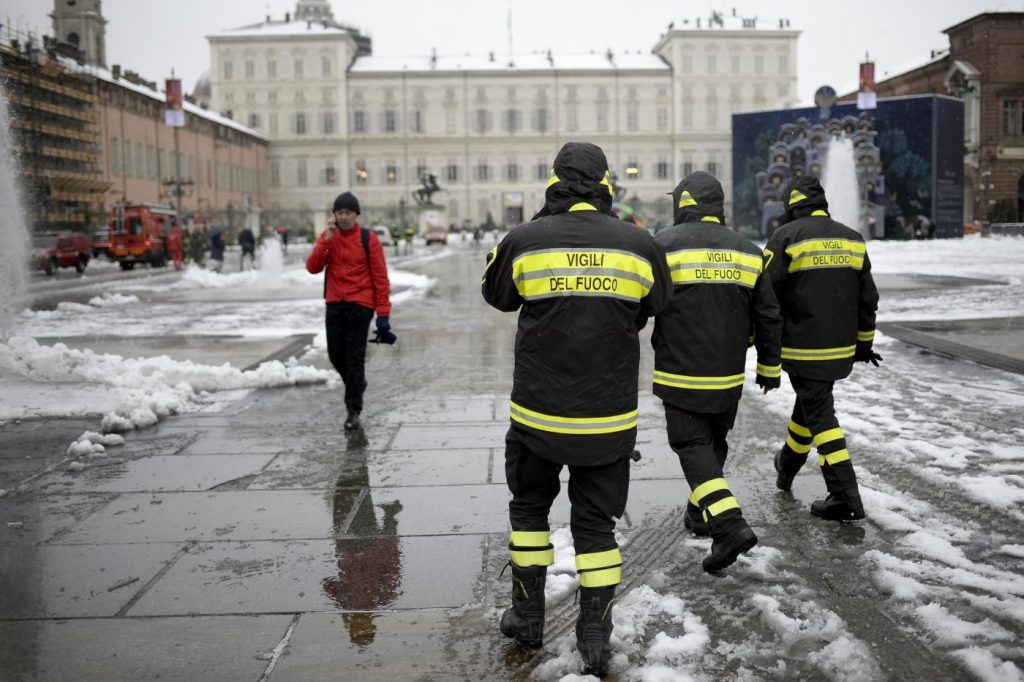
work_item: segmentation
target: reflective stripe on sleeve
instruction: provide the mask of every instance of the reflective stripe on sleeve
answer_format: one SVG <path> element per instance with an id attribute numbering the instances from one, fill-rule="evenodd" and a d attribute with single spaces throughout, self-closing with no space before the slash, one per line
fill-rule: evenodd
<path id="1" fill-rule="evenodd" d="M 774 366 L 769 366 L 758 363 L 756 365 L 756 373 L 769 378 L 777 378 L 781 377 L 781 364 Z"/>
<path id="2" fill-rule="evenodd" d="M 816 349 L 805 349 L 791 348 L 783 346 L 781 356 L 785 360 L 810 361 L 821 361 L 843 359 L 853 357 L 856 349 L 855 345 L 844 347 Z"/>
<path id="3" fill-rule="evenodd" d="M 583 418 L 564 417 L 555 415 L 550 415 L 530 410 L 510 401 L 510 415 L 511 419 L 523 425 L 543 431 L 575 435 L 589 435 L 610 433 L 628 430 L 636 427 L 638 422 L 638 409 L 622 414 L 603 417 Z"/>
<path id="4" fill-rule="evenodd" d="M 857 342 L 870 342 L 874 340 L 875 333 L 874 329 L 870 331 L 858 331 L 857 336 Z"/>
<path id="5" fill-rule="evenodd" d="M 727 376 L 703 377 L 673 374 L 655 369 L 652 382 L 674 388 L 697 390 L 723 390 L 742 386 L 746 375 L 740 374 Z"/>

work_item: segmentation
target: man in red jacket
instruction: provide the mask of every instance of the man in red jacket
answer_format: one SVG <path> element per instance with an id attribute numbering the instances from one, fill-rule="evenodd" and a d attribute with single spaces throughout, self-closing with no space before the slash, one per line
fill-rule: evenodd
<path id="1" fill-rule="evenodd" d="M 390 288 L 385 258 L 379 240 L 373 232 L 361 227 L 357 221 L 360 210 L 357 198 L 348 191 L 337 196 L 333 205 L 333 215 L 317 241 L 306 263 L 307 270 L 313 275 L 325 270 L 326 332 L 329 359 L 345 383 L 345 400 L 347 415 L 344 425 L 345 430 L 358 430 L 365 388 L 365 357 L 369 323 L 375 312 L 377 316 L 375 342 L 394 344 L 396 337 L 389 328 Z"/>

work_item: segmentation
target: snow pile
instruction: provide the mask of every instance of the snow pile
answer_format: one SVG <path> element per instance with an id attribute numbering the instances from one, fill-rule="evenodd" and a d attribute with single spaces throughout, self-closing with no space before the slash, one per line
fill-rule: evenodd
<path id="1" fill-rule="evenodd" d="M 334 373 L 291 362 L 287 365 L 278 361 L 264 363 L 254 370 L 242 371 L 226 363 L 218 367 L 199 364 L 189 361 L 174 361 L 166 356 L 133 359 L 111 354 L 98 354 L 89 350 L 73 350 L 60 343 L 44 347 L 31 338 L 16 337 L 0 345 L 0 368 L 22 375 L 33 380 L 49 382 L 70 380 L 102 384 L 116 388 L 120 396 L 120 407 L 103 417 L 103 431 L 125 431 L 153 425 L 161 418 L 176 413 L 194 410 L 202 401 L 204 392 L 259 388 L 323 382 L 334 378 Z"/>
<path id="2" fill-rule="evenodd" d="M 106 447 L 122 445 L 126 442 L 122 435 L 115 434 L 103 434 L 93 431 L 87 431 L 69 446 L 67 453 L 68 457 L 75 459 L 83 457 L 97 457 L 105 455 Z"/>
<path id="3" fill-rule="evenodd" d="M 88 301 L 88 306 L 101 307 L 120 306 L 139 302 L 138 297 L 133 295 L 126 295 L 118 293 L 111 293 L 107 292 L 100 296 L 94 297 Z"/>

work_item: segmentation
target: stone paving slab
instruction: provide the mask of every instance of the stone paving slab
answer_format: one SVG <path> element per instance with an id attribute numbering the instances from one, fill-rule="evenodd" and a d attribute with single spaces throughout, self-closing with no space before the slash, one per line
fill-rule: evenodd
<path id="1" fill-rule="evenodd" d="M 404 450 L 424 448 L 429 449 L 468 449 L 492 446 L 496 443 L 503 444 L 505 435 L 508 429 L 507 424 L 446 423 L 429 425 L 421 424 L 402 424 L 391 445 L 393 449 Z"/>
<path id="2" fill-rule="evenodd" d="M 133 616 L 158 616 L 195 614 L 292 613 L 340 609 L 413 609 L 460 606 L 471 601 L 483 561 L 484 535 L 467 534 L 435 538 L 383 536 L 358 539 L 228 543 L 201 543 L 191 548 L 127 613 Z"/>
<path id="3" fill-rule="evenodd" d="M 0 611 L 0 618 L 67 618 L 115 616 L 179 549 L 174 544 L 133 544 L 114 547 L 106 545 L 7 546 L 0 560 Z"/>
<path id="4" fill-rule="evenodd" d="M 289 615 L 263 615 L 180 618 L 117 618 L 44 621 L 0 622 L 0 671 L 4 680 L 41 681 L 110 682 L 114 680 L 177 682 L 194 682 L 198 680 L 216 680 L 220 682 L 252 682 L 259 680 L 267 665 L 267 657 L 285 634 L 293 617 Z"/>
<path id="5" fill-rule="evenodd" d="M 10 544 L 34 544 L 46 542 L 81 519 L 87 516 L 111 500 L 113 496 L 102 494 L 42 495 L 32 492 L 11 494 L 0 498 L 0 548 Z"/>

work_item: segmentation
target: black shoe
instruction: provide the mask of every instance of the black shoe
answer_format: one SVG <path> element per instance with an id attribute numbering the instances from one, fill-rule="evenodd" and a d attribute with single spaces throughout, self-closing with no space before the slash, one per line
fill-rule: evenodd
<path id="1" fill-rule="evenodd" d="M 830 493 L 825 499 L 812 502 L 810 509 L 812 515 L 827 520 L 846 522 L 864 519 L 866 517 L 858 490 L 849 490 Z"/>
<path id="2" fill-rule="evenodd" d="M 541 648 L 543 640 L 545 605 L 544 589 L 546 578 L 546 566 L 537 566 L 521 568 L 512 563 L 513 584 L 512 605 L 503 614 L 500 621 L 500 630 L 505 636 L 516 640 L 519 645 L 528 648 Z"/>
<path id="3" fill-rule="evenodd" d="M 777 472 L 777 476 L 776 485 L 779 490 L 790 491 L 794 480 L 800 469 L 807 460 L 807 454 L 800 455 L 792 451 L 788 446 L 784 445 L 776 455 L 774 461 L 774 465 Z"/>
<path id="4" fill-rule="evenodd" d="M 683 522 L 685 527 L 699 537 L 705 537 L 709 535 L 710 531 L 708 525 L 703 519 L 700 511 L 695 507 L 689 505 L 684 514 Z"/>
<path id="5" fill-rule="evenodd" d="M 580 612 L 576 625 L 577 647 L 583 661 L 582 674 L 602 677 L 607 674 L 611 653 L 610 636 L 613 628 L 612 617 L 612 606 L 615 586 L 596 588 L 580 588 Z"/>
<path id="6" fill-rule="evenodd" d="M 344 423 L 344 429 L 347 431 L 352 431 L 361 428 L 359 417 L 360 412 L 356 410 L 349 410 Z"/>
<path id="7" fill-rule="evenodd" d="M 738 518 L 731 525 L 731 530 L 713 534 L 713 541 L 711 553 L 701 561 L 703 570 L 709 573 L 721 571 L 735 562 L 739 554 L 747 552 L 757 544 L 757 537 L 744 519 Z"/>

